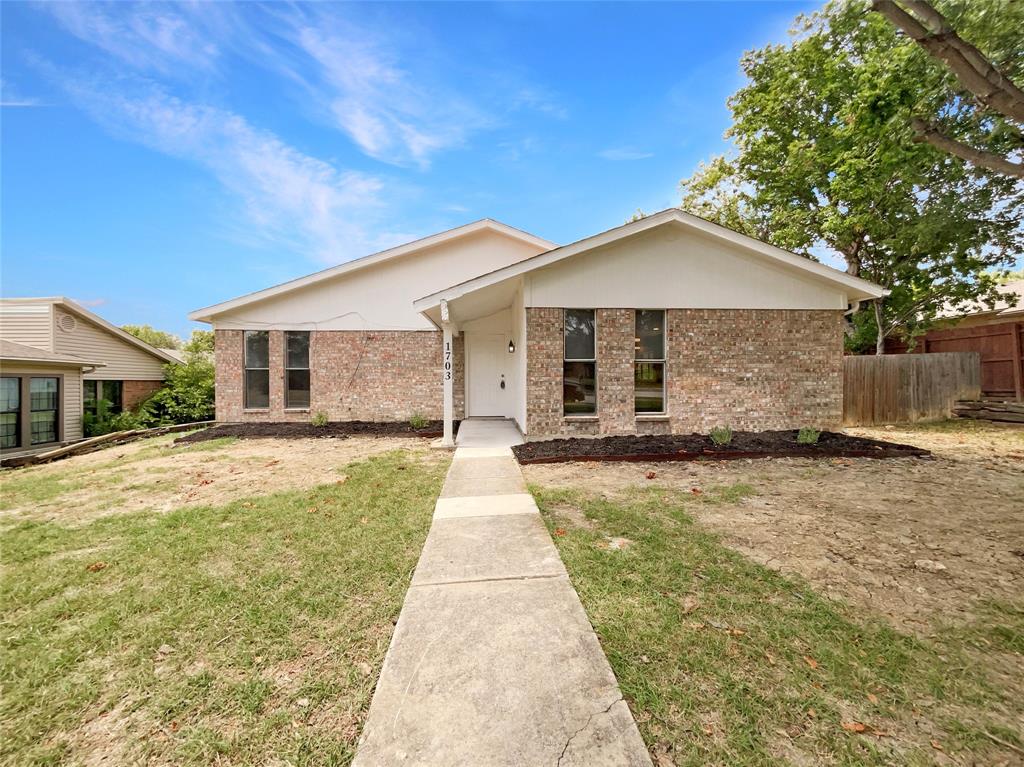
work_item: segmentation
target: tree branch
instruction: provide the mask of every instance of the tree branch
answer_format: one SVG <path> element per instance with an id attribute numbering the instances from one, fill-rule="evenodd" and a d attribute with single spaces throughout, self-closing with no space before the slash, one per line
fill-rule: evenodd
<path id="1" fill-rule="evenodd" d="M 892 0 L 872 0 L 872 8 L 900 29 L 932 56 L 942 61 L 965 89 L 974 95 L 981 103 L 1020 124 L 1024 124 L 1024 92 L 996 67 L 974 46 L 960 38 L 940 13 L 924 0 L 904 0 L 907 6 L 916 11 L 925 21 L 935 27 L 934 31 Z"/>
<path id="2" fill-rule="evenodd" d="M 915 141 L 927 143 L 941 150 L 981 167 L 990 169 L 1018 179 L 1024 179 L 1024 165 L 1012 162 L 997 154 L 977 149 L 954 139 L 947 137 L 932 125 L 918 118 L 913 118 L 910 123 L 915 135 Z"/>

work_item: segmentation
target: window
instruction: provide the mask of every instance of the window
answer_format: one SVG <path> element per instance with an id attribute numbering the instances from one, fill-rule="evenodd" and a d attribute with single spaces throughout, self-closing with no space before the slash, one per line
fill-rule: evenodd
<path id="1" fill-rule="evenodd" d="M 107 402 L 107 413 L 121 413 L 123 408 L 123 381 L 100 381 L 88 380 L 83 382 L 83 409 L 85 413 L 97 415 L 98 401 L 102 399 Z"/>
<path id="2" fill-rule="evenodd" d="M 21 378 L 5 376 L 0 379 L 0 448 L 6 449 L 19 447 L 21 442 L 20 436 Z"/>
<path id="3" fill-rule="evenodd" d="M 591 309 L 565 309 L 564 314 L 563 410 L 564 415 L 580 415 L 595 414 L 597 410 L 595 320 L 595 311 Z"/>
<path id="4" fill-rule="evenodd" d="M 665 310 L 635 310 L 635 342 L 634 387 L 635 413 L 640 414 L 650 413 L 658 414 L 665 413 Z"/>
<path id="5" fill-rule="evenodd" d="M 244 407 L 248 409 L 264 409 L 269 407 L 269 331 L 244 331 L 244 354 L 245 376 Z"/>
<path id="6" fill-rule="evenodd" d="M 310 382 L 309 359 L 310 332 L 306 331 L 288 331 L 284 333 L 285 343 L 285 375 L 286 381 L 285 408 L 308 409 L 310 405 Z"/>
<path id="7" fill-rule="evenodd" d="M 32 377 L 30 381 L 30 424 L 31 444 L 41 444 L 58 441 L 58 425 L 59 379 L 55 377 Z"/>

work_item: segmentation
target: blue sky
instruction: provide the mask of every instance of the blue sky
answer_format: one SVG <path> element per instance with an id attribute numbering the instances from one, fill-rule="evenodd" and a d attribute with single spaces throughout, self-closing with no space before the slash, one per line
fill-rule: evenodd
<path id="1" fill-rule="evenodd" d="M 492 4 L 112 4 L 4 2 L 2 12 L 2 291 L 4 295 L 67 295 L 117 323 L 145 323 L 186 335 L 188 311 L 482 217 L 495 218 L 557 242 L 568 242 L 623 223 L 637 207 L 652 212 L 678 203 L 677 183 L 701 161 L 726 149 L 727 97 L 743 83 L 738 60 L 747 49 L 784 41 L 792 19 L 815 3 Z"/>

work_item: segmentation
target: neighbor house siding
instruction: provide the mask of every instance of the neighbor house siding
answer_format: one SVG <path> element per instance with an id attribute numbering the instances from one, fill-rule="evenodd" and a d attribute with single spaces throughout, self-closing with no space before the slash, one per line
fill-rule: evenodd
<path id="1" fill-rule="evenodd" d="M 53 352 L 51 305 L 47 303 L 34 303 L 4 302 L 0 301 L 0 338 L 13 342 Z"/>
<path id="2" fill-rule="evenodd" d="M 80 369 L 64 366 L 10 362 L 3 362 L 1 366 L 3 376 L 28 377 L 40 377 L 53 376 L 62 377 L 62 386 L 60 392 L 60 411 L 58 416 L 63 425 L 63 441 L 67 442 L 82 439 L 82 375 Z M 31 445 L 24 445 L 10 452 L 29 451 L 33 449 Z"/>
<path id="3" fill-rule="evenodd" d="M 563 417 L 562 410 L 562 309 L 528 307 L 527 425 L 529 437 L 676 432 L 706 432 L 718 425 L 747 430 L 837 426 L 842 416 L 842 338 L 841 311 L 822 310 L 706 309 L 669 309 L 667 321 L 667 412 L 664 419 L 634 416 L 632 370 L 634 349 L 632 310 L 604 309 L 596 310 L 598 411 L 594 418 Z"/>
<path id="4" fill-rule="evenodd" d="M 62 318 L 66 313 L 57 308 L 54 313 L 54 330 L 55 352 L 63 354 L 70 354 L 87 360 L 102 362 L 106 364 L 83 377 L 88 380 L 117 380 L 162 381 L 164 377 L 163 360 L 138 348 L 83 318 L 73 314 L 73 328 L 69 330 L 62 327 Z"/>
<path id="5" fill-rule="evenodd" d="M 330 420 L 403 421 L 415 414 L 438 420 L 443 414 L 441 367 L 442 333 L 435 331 L 312 331 L 310 339 L 310 408 L 306 410 L 285 410 L 284 402 L 283 330 L 271 330 L 269 334 L 270 387 L 269 408 L 261 410 L 244 410 L 243 330 L 215 330 L 216 379 L 216 419 L 223 422 L 250 421 L 305 421 L 318 412 L 324 412 Z M 455 416 L 460 419 L 464 410 L 464 359 L 462 336 L 454 339 L 455 379 Z"/>

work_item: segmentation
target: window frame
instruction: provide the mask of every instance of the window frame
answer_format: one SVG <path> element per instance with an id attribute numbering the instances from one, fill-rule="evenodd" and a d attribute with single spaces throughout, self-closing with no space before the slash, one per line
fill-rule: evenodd
<path id="1" fill-rule="evenodd" d="M 634 359 L 633 363 L 634 377 L 634 417 L 639 418 L 656 418 L 668 416 L 667 377 L 668 337 L 667 326 L 668 315 L 666 309 L 657 309 L 645 308 L 643 309 L 634 309 Z M 662 370 L 661 381 L 661 395 L 662 407 L 660 411 L 637 411 L 636 380 L 637 369 L 639 365 L 660 365 Z M 641 312 L 661 312 L 662 317 L 661 328 L 662 354 L 661 358 L 639 358 L 640 347 L 637 323 Z"/>
<path id="2" fill-rule="evenodd" d="M 63 375 L 27 375 L 28 385 L 27 390 L 29 395 L 27 399 L 27 407 L 28 417 L 27 422 L 28 444 L 31 448 L 55 444 L 61 442 L 63 436 L 62 409 L 63 387 L 64 382 Z M 55 402 L 53 408 L 37 409 L 32 406 L 31 395 L 31 384 L 33 380 L 52 380 L 56 381 Z M 37 412 L 53 413 L 53 429 L 54 439 L 40 442 L 36 442 L 32 436 L 32 414 Z"/>
<path id="3" fill-rule="evenodd" d="M 311 362 L 312 340 L 311 330 L 289 330 L 283 332 L 283 358 L 284 380 L 284 402 L 285 410 L 300 412 L 309 411 L 311 404 Z M 307 371 L 306 405 L 292 405 L 289 401 L 291 390 L 288 374 L 293 371 Z M 288 342 L 291 334 L 303 334 L 307 337 L 306 346 L 306 367 L 295 367 L 290 365 Z"/>
<path id="4" fill-rule="evenodd" d="M 264 412 L 270 410 L 270 330 L 244 330 L 242 335 L 243 357 L 243 410 L 248 411 Z M 248 351 L 249 351 L 248 336 L 254 333 L 265 333 L 267 346 L 267 362 L 265 367 L 250 367 Z M 265 405 L 251 405 L 249 401 L 249 371 L 264 371 L 267 381 L 267 401 Z"/>
<path id="5" fill-rule="evenodd" d="M 562 335 L 563 349 L 562 376 L 562 418 L 567 419 L 586 420 L 599 418 L 599 377 L 597 360 L 598 348 L 598 338 L 599 328 L 596 308 L 574 307 L 567 307 L 562 309 Z M 565 390 L 565 370 L 568 363 L 588 363 L 594 365 L 594 407 L 592 412 L 566 413 Z M 584 311 L 590 312 L 593 316 L 593 356 L 589 358 L 570 358 L 566 356 L 567 347 L 566 340 L 566 317 L 568 312 L 582 312 Z"/>
<path id="6" fill-rule="evenodd" d="M 108 413 L 115 414 L 124 412 L 124 381 L 120 379 L 82 379 L 82 404 L 83 414 L 98 415 L 98 403 L 101 399 L 111 403 Z M 114 401 L 104 396 L 105 384 L 116 384 L 119 389 L 119 397 L 115 407 Z M 86 398 L 86 389 L 91 384 L 94 389 L 94 397 L 91 401 Z"/>
<path id="7" fill-rule="evenodd" d="M 17 407 L 12 410 L 0 410 L 2 414 L 13 413 L 15 417 L 14 444 L 9 446 L 0 446 L 4 450 L 17 450 L 23 447 L 22 423 L 23 423 L 23 376 L 21 375 L 3 375 L 2 379 L 10 379 L 16 382 L 17 400 Z"/>

